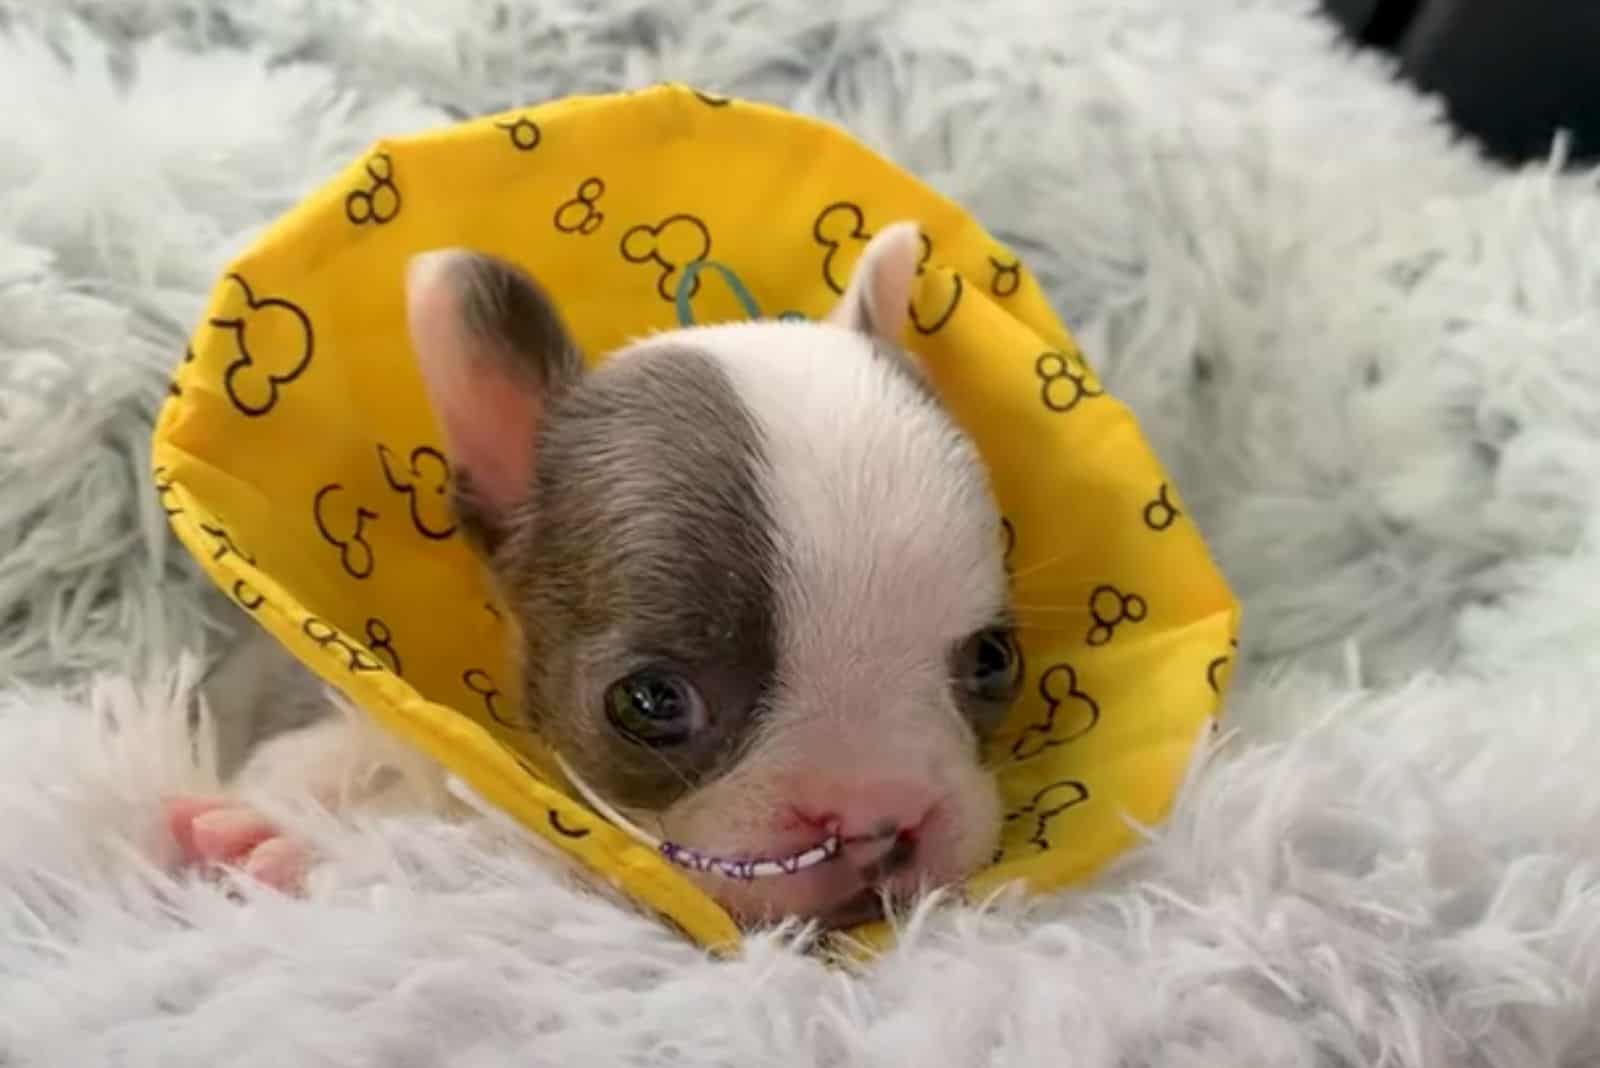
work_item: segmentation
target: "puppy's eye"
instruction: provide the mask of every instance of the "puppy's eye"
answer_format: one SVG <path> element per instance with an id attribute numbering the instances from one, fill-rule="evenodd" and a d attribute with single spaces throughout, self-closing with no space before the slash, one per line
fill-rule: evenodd
<path id="1" fill-rule="evenodd" d="M 692 685 L 679 676 L 661 670 L 643 670 L 622 678 L 609 687 L 605 695 L 606 715 L 613 728 L 632 741 L 655 749 L 683 744 L 706 725 L 706 715 L 702 698 Z"/>
<path id="2" fill-rule="evenodd" d="M 975 633 L 962 645 L 957 658 L 957 679 L 964 691 L 975 700 L 991 704 L 1009 703 L 1016 697 L 1021 681 L 1021 657 L 1012 631 L 1005 627 L 990 627 Z"/>

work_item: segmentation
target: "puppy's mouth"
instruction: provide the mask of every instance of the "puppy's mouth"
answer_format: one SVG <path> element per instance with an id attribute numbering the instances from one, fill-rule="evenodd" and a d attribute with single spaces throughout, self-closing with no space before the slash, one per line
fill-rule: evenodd
<path id="1" fill-rule="evenodd" d="M 843 842 L 838 833 L 831 833 L 823 841 L 799 851 L 777 856 L 733 858 L 704 852 L 669 841 L 660 842 L 657 847 L 660 853 L 675 864 L 701 873 L 709 872 L 735 879 L 748 880 L 794 874 L 838 858 Z"/>
<path id="2" fill-rule="evenodd" d="M 915 836 L 906 831 L 891 831 L 851 840 L 851 844 L 858 843 L 882 849 L 877 857 L 858 869 L 858 874 L 862 881 L 870 885 L 879 883 L 907 868 L 912 862 L 917 852 L 917 842 Z"/>
<path id="3" fill-rule="evenodd" d="M 827 930 L 849 928 L 885 919 L 890 880 L 908 868 L 916 852 L 916 839 L 910 834 L 895 831 L 845 838 L 832 831 L 823 841 L 797 852 L 781 855 L 731 857 L 701 852 L 673 843 L 662 843 L 661 852 L 678 866 L 739 881 L 751 881 L 777 875 L 798 875 L 812 868 L 844 863 L 846 849 L 874 849 L 874 855 L 863 864 L 857 857 L 850 883 L 856 887 L 846 896 L 819 909 L 809 910 L 809 916 Z"/>
<path id="4" fill-rule="evenodd" d="M 877 846 L 882 850 L 874 859 L 857 868 L 856 875 L 862 885 L 859 890 L 818 914 L 816 919 L 829 929 L 848 928 L 884 919 L 893 897 L 885 884 L 909 867 L 917 851 L 916 838 L 907 832 L 891 832 L 852 839 L 851 844 Z"/>

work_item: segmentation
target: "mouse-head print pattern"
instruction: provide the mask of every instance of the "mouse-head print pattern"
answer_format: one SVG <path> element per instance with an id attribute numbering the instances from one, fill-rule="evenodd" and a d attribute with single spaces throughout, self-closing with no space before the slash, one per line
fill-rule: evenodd
<path id="1" fill-rule="evenodd" d="M 605 181 L 597 176 L 590 176 L 579 183 L 573 196 L 556 207 L 553 217 L 554 227 L 559 233 L 589 236 L 598 231 L 605 221 L 604 211 L 600 207 L 600 202 L 605 192 Z"/>
<path id="2" fill-rule="evenodd" d="M 621 238 L 621 254 L 627 262 L 653 268 L 655 289 L 663 300 L 673 301 L 678 287 L 678 274 L 688 266 L 705 259 L 711 253 L 712 237 L 709 227 L 703 220 L 692 214 L 680 212 L 670 215 L 655 223 L 640 223 L 628 229 Z M 691 297 L 697 286 L 691 285 Z"/>
<path id="3" fill-rule="evenodd" d="M 866 228 L 864 212 L 860 205 L 847 201 L 839 201 L 827 205 L 819 212 L 813 224 L 813 239 L 824 249 L 821 264 L 823 282 L 836 294 L 842 295 L 849 280 L 849 267 L 871 236 Z"/>
<path id="4" fill-rule="evenodd" d="M 402 202 L 401 193 L 395 182 L 393 161 L 387 152 L 373 153 L 365 165 L 366 181 L 346 195 L 345 208 L 347 217 L 354 226 L 383 225 L 392 222 L 400 213 Z"/>
<path id="5" fill-rule="evenodd" d="M 833 293 L 842 294 L 851 268 L 874 234 L 868 227 L 865 209 L 858 203 L 846 199 L 826 204 L 812 222 L 812 239 L 822 250 L 820 266 L 822 280 Z M 908 316 L 910 325 L 918 334 L 931 335 L 941 330 L 955 314 L 961 300 L 965 284 L 959 273 L 945 269 L 935 271 L 938 285 L 918 287 L 909 297 Z M 934 250 L 933 240 L 925 230 L 919 233 L 920 252 L 915 263 L 918 280 L 928 273 Z"/>
<path id="6" fill-rule="evenodd" d="M 1026 844 L 1039 852 L 1047 852 L 1052 846 L 1049 836 L 1056 830 L 1057 819 L 1071 809 L 1088 801 L 1090 796 L 1088 788 L 1083 782 L 1075 780 L 1060 780 L 1042 787 L 1023 805 L 1005 815 L 1005 821 L 1020 828 Z"/>
<path id="7" fill-rule="evenodd" d="M 991 255 L 988 259 L 993 271 L 990 282 L 990 292 L 996 297 L 1008 297 L 1017 292 L 1021 283 L 1021 262 L 1014 258 L 1007 259 Z"/>
<path id="8" fill-rule="evenodd" d="M 542 134 L 538 123 L 525 116 L 517 116 L 509 119 L 496 120 L 494 124 L 496 128 L 505 132 L 513 149 L 519 152 L 531 152 L 538 147 L 542 139 Z"/>
<path id="9" fill-rule="evenodd" d="M 389 670 L 398 676 L 404 677 L 404 670 L 391 628 L 383 620 L 376 617 L 370 617 L 365 623 L 365 644 L 370 652 L 384 661 Z"/>
<path id="10" fill-rule="evenodd" d="M 152 501 L 215 584 L 329 684 L 445 765 L 485 801 L 624 888 L 694 939 L 715 947 L 737 941 L 740 911 L 711 879 L 724 868 L 772 902 L 824 878 L 889 883 L 944 848 L 979 864 L 963 887 L 972 900 L 1015 878 L 1042 889 L 1079 879 L 1127 846 L 1124 817 L 1156 822 L 1172 798 L 1194 735 L 1218 710 L 1234 660 L 1237 609 L 1172 481 L 1074 343 L 1020 255 L 1028 235 L 999 242 L 961 209 L 831 126 L 754 102 L 667 86 L 529 106 L 370 146 L 227 266 L 182 353 L 153 440 Z M 610 737 L 692 738 L 702 703 L 722 726 L 671 757 L 693 782 L 735 779 L 763 765 L 724 753 L 759 751 L 778 722 L 801 752 L 817 748 L 829 708 L 854 708 L 862 747 L 912 746 L 929 768 L 977 769 L 943 786 L 963 798 L 972 829 L 923 828 L 902 811 L 894 834 L 856 825 L 811 872 L 799 837 L 773 854 L 707 830 L 730 803 L 681 804 L 666 823 L 702 870 L 691 870 L 617 822 L 683 785 L 661 774 L 660 750 L 604 755 L 549 719 L 569 715 Z M 545 463 L 519 451 L 535 438 L 515 374 L 455 422 L 440 418 L 437 397 L 461 386 L 425 357 L 449 318 L 410 297 L 408 265 L 443 242 L 512 264 L 559 313 L 559 333 L 518 287 L 485 288 L 459 335 L 560 352 L 531 374 L 568 422 Z M 555 679 L 586 621 L 547 583 L 539 613 L 525 599 L 538 583 L 492 565 L 528 535 L 496 505 L 520 493 L 518 473 L 542 468 L 551 526 L 543 535 L 576 577 L 607 568 L 630 599 L 598 629 L 613 631 L 599 692 Z M 871 565 L 859 584 L 814 574 L 809 595 L 783 591 L 781 557 Z M 694 614 L 688 633 L 737 637 L 657 650 L 667 661 L 622 664 L 650 630 Z M 882 767 L 836 760 L 831 772 L 861 811 L 899 811 L 861 784 L 886 778 Z M 871 486 L 826 476 L 826 461 L 871 447 Z M 558 669 L 531 684 L 518 667 L 531 647 L 550 650 Z M 921 487 L 892 522 L 873 500 L 897 486 Z M 956 489 L 950 471 L 982 471 L 989 504 Z M 777 678 L 792 680 L 763 700 L 788 711 L 762 724 L 746 713 Z M 558 767 L 557 757 L 622 809 L 606 813 Z M 948 645 L 948 659 L 885 653 L 897 642 Z M 475 462 L 476 435 L 516 443 L 492 462 Z M 931 771 L 894 786 L 901 802 L 938 779 Z M 825 346 L 791 342 L 785 331 L 835 331 Z M 673 560 L 671 582 L 627 561 Z M 581 378 L 605 386 L 579 405 L 569 387 Z M 874 651 L 868 678 L 841 644 Z M 618 478 L 601 460 L 607 450 L 632 456 Z M 828 160 L 827 173 L 795 174 L 795 159 Z M 853 607 L 847 592 L 874 583 L 878 595 Z M 577 434 L 572 405 L 604 433 Z M 867 918 L 847 901 L 829 923 Z M 941 441 L 968 442 L 928 468 Z M 648 518 L 647 551 L 625 553 Z M 688 426 L 715 428 L 693 452 Z M 857 404 L 878 420 L 837 420 Z M 848 389 L 838 366 L 865 368 Z M 529 621 L 566 619 L 560 635 Z M 867 263 L 890 247 L 889 272 Z"/>
<path id="11" fill-rule="evenodd" d="M 1046 707 L 1043 718 L 1024 727 L 1011 748 L 1011 755 L 1019 761 L 1030 759 L 1051 748 L 1072 743 L 1093 729 L 1100 720 L 1100 709 L 1094 698 L 1080 687 L 1077 673 L 1069 663 L 1050 665 L 1039 680 L 1038 689 Z"/>
<path id="12" fill-rule="evenodd" d="M 1142 516 L 1145 526 L 1152 531 L 1157 532 L 1166 531 L 1183 515 L 1174 501 L 1172 487 L 1166 482 L 1161 482 L 1154 498 L 1143 505 Z"/>
<path id="13" fill-rule="evenodd" d="M 340 565 L 349 577 L 363 580 L 371 577 L 376 566 L 376 553 L 367 535 L 368 523 L 379 518 L 379 514 L 362 504 L 349 501 L 344 484 L 334 482 L 320 487 L 312 499 L 312 519 L 319 537 L 336 551 Z"/>
<path id="14" fill-rule="evenodd" d="M 310 367 L 315 351 L 315 334 L 310 318 L 302 307 L 284 296 L 258 294 L 241 273 L 230 273 L 226 278 L 221 306 L 208 322 L 211 327 L 228 335 L 233 352 L 222 370 L 222 387 L 235 408 L 246 416 L 257 417 L 267 415 L 277 405 L 284 390 L 299 379 Z"/>
<path id="15" fill-rule="evenodd" d="M 418 534 L 427 539 L 441 541 L 452 537 L 456 531 L 456 524 L 449 506 L 451 475 L 449 463 L 444 454 L 432 446 L 420 445 L 413 448 L 403 466 L 398 457 L 385 446 L 379 445 L 377 449 L 385 480 L 391 489 L 407 501 L 411 521 Z M 365 513 L 370 518 L 376 518 L 376 513 Z"/>
<path id="16" fill-rule="evenodd" d="M 1104 645 L 1115 637 L 1119 626 L 1144 622 L 1149 610 L 1145 598 L 1136 593 L 1125 592 L 1110 584 L 1103 584 L 1096 587 L 1089 597 L 1089 609 L 1091 622 L 1086 639 L 1090 646 Z"/>
<path id="17" fill-rule="evenodd" d="M 1103 391 L 1078 353 L 1049 351 L 1038 356 L 1034 365 L 1039 384 L 1039 393 L 1044 406 L 1051 411 L 1064 414 L 1073 411 L 1081 402 L 1104 395 Z"/>

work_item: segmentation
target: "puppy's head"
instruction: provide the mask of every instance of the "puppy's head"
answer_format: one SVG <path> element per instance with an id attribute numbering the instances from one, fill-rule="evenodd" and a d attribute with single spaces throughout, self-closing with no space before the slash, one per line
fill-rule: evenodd
<path id="1" fill-rule="evenodd" d="M 535 283 L 504 262 L 461 250 L 423 254 L 407 275 L 409 324 L 426 388 L 457 471 L 456 511 L 519 620 L 525 714 L 589 787 L 652 833 L 703 852 L 738 860 L 793 856 L 836 835 L 843 847 L 832 860 L 785 876 L 744 882 L 711 872 L 694 877 L 745 923 L 796 915 L 844 925 L 867 917 L 883 891 L 902 894 L 963 878 L 991 856 L 1000 826 L 996 786 L 979 762 L 980 743 L 1014 699 L 1019 677 L 996 507 L 981 460 L 896 340 L 903 329 L 920 242 L 913 224 L 897 224 L 871 240 L 837 308 L 821 323 L 764 322 L 673 330 L 627 346 L 587 371 L 558 314 Z"/>

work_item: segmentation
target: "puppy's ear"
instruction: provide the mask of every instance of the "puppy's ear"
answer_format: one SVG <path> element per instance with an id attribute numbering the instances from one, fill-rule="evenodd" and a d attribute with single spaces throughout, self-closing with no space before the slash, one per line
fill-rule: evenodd
<path id="1" fill-rule="evenodd" d="M 919 228 L 915 222 L 901 221 L 882 229 L 870 240 L 860 256 L 844 294 L 826 317 L 829 322 L 898 343 L 909 316 L 909 305 L 918 262 L 922 252 Z"/>
<path id="2" fill-rule="evenodd" d="M 467 250 L 447 249 L 418 254 L 408 262 L 405 279 L 408 328 L 428 399 L 442 431 L 455 478 L 454 505 L 465 534 L 487 553 L 497 548 L 517 513 L 531 506 L 540 430 L 549 402 L 583 374 L 583 361 L 560 317 L 543 290 L 521 270 L 501 260 Z"/>

